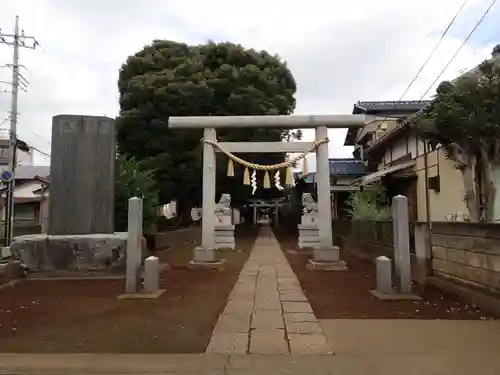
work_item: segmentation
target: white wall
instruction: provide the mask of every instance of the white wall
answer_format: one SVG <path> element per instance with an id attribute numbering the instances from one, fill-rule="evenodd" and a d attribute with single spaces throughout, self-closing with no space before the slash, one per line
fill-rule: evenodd
<path id="1" fill-rule="evenodd" d="M 26 152 L 21 150 L 17 150 L 16 158 L 17 160 L 17 165 L 20 166 L 29 166 L 33 165 L 33 157 L 32 153 Z"/>
<path id="2" fill-rule="evenodd" d="M 38 197 L 32 192 L 42 187 L 42 182 L 36 180 L 20 185 L 14 189 L 14 197 L 17 198 L 31 198 Z"/>
<path id="3" fill-rule="evenodd" d="M 391 147 L 386 150 L 383 160 L 384 164 L 388 164 L 408 154 L 411 154 L 412 160 L 424 154 L 424 149 L 425 145 L 423 141 L 412 134 L 408 139 L 402 138 L 395 142 Z"/>
<path id="4" fill-rule="evenodd" d="M 392 161 L 394 161 L 408 154 L 408 150 L 406 140 L 405 138 L 399 140 L 393 144 L 392 149 Z"/>

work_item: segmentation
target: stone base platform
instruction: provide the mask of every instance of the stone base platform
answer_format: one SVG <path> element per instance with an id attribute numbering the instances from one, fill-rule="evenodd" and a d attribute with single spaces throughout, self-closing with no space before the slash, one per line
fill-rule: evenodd
<path id="1" fill-rule="evenodd" d="M 159 289 L 158 291 L 150 293 L 142 292 L 127 294 L 123 294 L 118 296 L 117 298 L 121 300 L 124 299 L 157 299 L 167 290 L 163 289 Z"/>
<path id="2" fill-rule="evenodd" d="M 25 276 L 25 270 L 21 262 L 17 260 L 10 259 L 8 260 L 0 260 L 0 285 L 5 284 L 20 277 Z"/>
<path id="3" fill-rule="evenodd" d="M 206 249 L 202 247 L 195 247 L 193 255 L 193 260 L 189 262 L 189 268 L 196 269 L 196 268 L 213 269 L 221 269 L 226 261 L 225 259 L 219 259 L 215 249 Z"/>
<path id="4" fill-rule="evenodd" d="M 309 260 L 309 262 L 306 267 L 311 270 L 334 271 L 344 271 L 348 269 L 346 263 L 340 260 L 340 251 L 338 247 L 334 246 L 323 247 L 317 246 L 313 251 L 313 258 Z"/>
<path id="5" fill-rule="evenodd" d="M 52 235 L 40 234 L 19 236 L 14 238 L 10 247 L 11 255 L 22 262 L 30 272 L 59 271 L 103 271 L 124 270 L 127 237 L 127 233 L 111 233 L 109 234 L 67 235 Z"/>
<path id="6" fill-rule="evenodd" d="M 189 268 L 192 269 L 213 269 L 218 270 L 222 269 L 226 261 L 226 259 L 222 259 L 220 260 L 211 262 L 207 262 L 191 260 L 189 263 Z"/>
<path id="7" fill-rule="evenodd" d="M 412 294 L 403 294 L 395 292 L 393 293 L 382 293 L 376 290 L 370 290 L 370 293 L 375 297 L 380 300 L 385 301 L 419 301 L 423 299 L 420 296 Z"/>
<path id="8" fill-rule="evenodd" d="M 307 269 L 315 271 L 347 271 L 348 269 L 347 264 L 343 261 L 330 262 L 322 261 L 316 261 L 312 259 L 310 259 L 309 258 L 307 266 L 306 264 Z"/>

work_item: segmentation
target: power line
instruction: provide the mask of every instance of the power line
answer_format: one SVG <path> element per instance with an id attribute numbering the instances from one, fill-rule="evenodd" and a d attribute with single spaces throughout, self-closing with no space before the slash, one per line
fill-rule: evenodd
<path id="1" fill-rule="evenodd" d="M 420 100 L 422 100 L 432 88 L 434 85 L 440 78 L 448 68 L 462 49 L 464 47 L 476 30 L 480 25 L 498 0 L 493 0 L 485 11 L 482 16 L 475 25 L 471 31 L 451 58 L 436 78 L 427 89 L 421 97 Z"/>
<path id="2" fill-rule="evenodd" d="M 465 5 L 467 4 L 468 0 L 465 0 L 460 7 L 457 12 L 447 26 L 441 35 L 439 40 L 427 58 L 419 69 L 417 73 L 411 81 L 408 86 L 400 97 L 400 102 L 407 93 L 428 63 L 434 55 L 438 48 L 441 44 L 448 32 L 460 13 L 461 13 Z"/>
<path id="3" fill-rule="evenodd" d="M 403 98 L 407 93 L 428 63 L 431 59 L 449 31 L 457 18 L 462 11 L 468 1 L 469 0 L 464 0 L 464 1 L 458 10 L 450 21 L 447 26 L 441 34 L 441 36 L 439 40 L 432 50 L 427 58 L 421 66 L 414 77 L 410 82 L 399 99 L 399 100 L 394 103 L 393 109 L 397 108 L 397 105 Z M 380 124 L 381 125 L 391 116 L 387 115 L 383 119 Z"/>
<path id="4" fill-rule="evenodd" d="M 36 151 L 42 155 L 48 158 L 52 158 L 51 157 L 50 153 L 47 153 L 31 145 L 28 145 L 30 148 Z"/>
<path id="5" fill-rule="evenodd" d="M 481 17 L 468 35 L 440 73 L 420 98 L 421 101 L 427 94 L 454 60 L 458 54 L 468 41 L 493 7 L 496 4 L 497 0 L 493 0 L 487 8 Z M 466 1 L 462 5 L 459 10 L 443 33 L 443 34 L 438 43 L 438 46 L 450 28 L 465 5 Z M 415 116 L 417 116 L 424 112 L 428 108 L 428 104 L 415 113 Z M 387 120 L 389 116 L 386 116 L 382 122 L 382 123 Z M 397 126 L 404 126 L 404 123 Z M 431 53 L 432 57 L 432 55 L 437 47 Z M 428 62 L 426 61 L 424 65 Z M 394 107 L 396 107 L 396 103 Z"/>
<path id="6" fill-rule="evenodd" d="M 9 46 L 13 46 L 12 79 L 11 85 L 12 89 L 10 117 L 10 139 L 9 166 L 12 174 L 12 178 L 8 186 L 7 198 L 6 221 L 7 227 L 5 233 L 6 233 L 7 245 L 11 242 L 13 231 L 13 223 L 14 201 L 13 197 L 16 165 L 16 152 L 18 143 L 16 138 L 17 134 L 18 108 L 18 94 L 20 89 L 25 92 L 28 82 L 19 71 L 19 52 L 20 48 L 35 49 L 39 44 L 35 37 L 25 35 L 24 30 L 20 30 L 19 23 L 19 17 L 16 15 L 14 30 L 13 34 L 4 34 L 0 28 L 0 44 L 4 44 Z"/>

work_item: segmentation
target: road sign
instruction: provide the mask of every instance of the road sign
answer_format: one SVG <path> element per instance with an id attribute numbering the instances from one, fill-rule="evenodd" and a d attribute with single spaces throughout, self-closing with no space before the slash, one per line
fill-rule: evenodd
<path id="1" fill-rule="evenodd" d="M 11 181 L 13 177 L 13 173 L 11 171 L 5 170 L 1 172 L 1 180 L 5 182 Z"/>

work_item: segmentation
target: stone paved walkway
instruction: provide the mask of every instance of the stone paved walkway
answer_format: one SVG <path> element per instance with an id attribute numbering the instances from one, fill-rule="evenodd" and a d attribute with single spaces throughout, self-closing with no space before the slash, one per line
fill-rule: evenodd
<path id="1" fill-rule="evenodd" d="M 241 272 L 238 280 L 229 297 L 228 302 L 216 325 L 206 352 L 222 354 L 332 354 L 325 336 L 297 279 L 283 253 L 270 227 L 262 227 L 247 262 Z"/>

